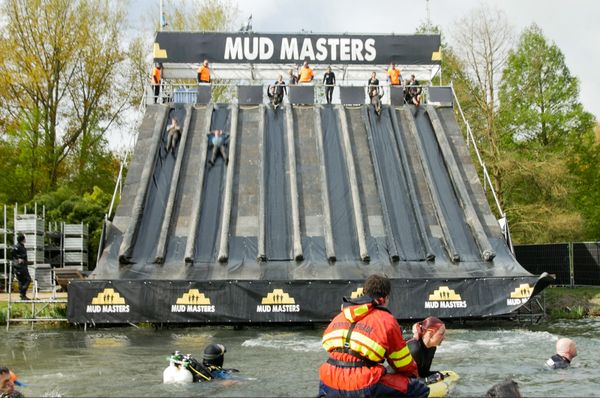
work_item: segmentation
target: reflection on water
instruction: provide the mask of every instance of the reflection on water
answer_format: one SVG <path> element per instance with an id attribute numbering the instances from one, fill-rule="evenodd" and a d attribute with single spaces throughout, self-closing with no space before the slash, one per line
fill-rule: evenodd
<path id="1" fill-rule="evenodd" d="M 283 327 L 234 329 L 227 327 L 206 327 L 158 330 L 127 328 L 92 329 L 86 332 L 73 330 L 47 331 L 12 327 L 0 343 L 0 365 L 6 365 L 16 370 L 21 380 L 29 385 L 21 390 L 28 396 L 58 397 L 63 396 L 213 396 L 230 397 L 285 396 L 293 397 L 316 396 L 319 365 L 327 358 L 319 343 L 324 326 L 315 328 Z M 437 370 L 452 369 L 462 377 L 450 395 L 457 397 L 483 396 L 490 386 L 507 378 L 516 379 L 525 397 L 562 397 L 567 396 L 600 397 L 600 382 L 597 377 L 600 363 L 600 318 L 538 325 L 492 324 L 468 323 L 467 325 L 449 324 L 446 339 L 436 355 L 433 368 Z M 227 348 L 226 367 L 238 368 L 249 380 L 227 385 L 217 382 L 192 385 L 162 385 L 162 371 L 167 365 L 166 356 L 175 350 L 201 357 L 203 347 L 210 342 L 224 343 Z M 560 337 L 571 337 L 577 342 L 579 355 L 568 370 L 549 371 L 544 368 L 544 361 L 553 354 L 555 342 Z"/>

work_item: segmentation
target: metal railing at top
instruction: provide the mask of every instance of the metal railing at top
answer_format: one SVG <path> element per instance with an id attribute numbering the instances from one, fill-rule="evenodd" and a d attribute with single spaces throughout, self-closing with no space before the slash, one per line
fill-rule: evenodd
<path id="1" fill-rule="evenodd" d="M 455 91 L 451 82 L 450 87 L 452 91 L 455 105 L 458 110 L 463 122 L 466 127 L 467 141 L 467 146 L 472 145 L 483 174 L 483 186 L 486 191 L 488 186 L 495 202 L 499 214 L 504 223 L 501 227 L 504 233 L 506 241 L 513 252 L 512 242 L 510 238 L 510 231 L 508 225 L 508 220 L 505 213 L 502 208 L 497 194 L 495 190 L 489 173 L 479 150 L 472 130 L 468 121 L 465 116 Z"/>
<path id="2" fill-rule="evenodd" d="M 248 82 L 247 84 L 238 82 L 232 83 L 227 82 L 197 83 L 176 83 L 164 80 L 161 84 L 160 94 L 156 102 L 161 103 L 195 103 L 193 97 L 196 91 L 199 86 L 210 86 L 213 93 L 221 88 L 220 93 L 225 93 L 225 98 L 220 98 L 216 101 L 227 100 L 235 103 L 237 94 L 234 90 L 239 86 L 255 86 L 262 87 L 263 99 L 263 103 L 268 103 L 267 89 L 274 86 L 273 82 L 265 83 Z M 293 85 L 289 85 L 286 81 L 284 87 L 288 90 L 292 87 L 300 87 L 307 86 L 314 87 L 314 104 L 326 103 L 325 87 L 333 87 L 338 90 L 334 90 L 332 103 L 341 103 L 340 92 L 339 88 L 352 87 L 364 87 L 365 99 L 364 103 L 368 103 L 367 84 L 345 82 L 341 84 L 327 85 L 319 81 L 314 80 L 309 83 L 300 83 Z M 420 89 L 419 95 L 421 99 L 420 103 L 427 103 L 429 85 L 407 85 L 403 84 L 395 87 L 402 88 L 406 96 L 407 89 Z M 387 104 L 391 104 L 391 84 L 384 82 L 378 86 L 384 94 L 382 98 L 382 103 Z M 145 95 L 147 103 L 154 103 L 154 86 L 149 85 Z M 181 100 L 187 97 L 187 100 Z M 213 95 L 213 103 L 215 99 Z"/>

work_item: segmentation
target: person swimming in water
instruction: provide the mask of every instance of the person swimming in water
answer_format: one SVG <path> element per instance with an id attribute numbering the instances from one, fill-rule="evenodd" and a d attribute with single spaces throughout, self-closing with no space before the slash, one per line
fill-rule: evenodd
<path id="1" fill-rule="evenodd" d="M 554 355 L 545 362 L 547 366 L 552 369 L 564 369 L 570 367 L 571 362 L 573 358 L 577 357 L 577 350 L 576 343 L 572 340 L 568 338 L 562 338 L 557 341 L 556 346 L 556 354 Z"/>
<path id="2" fill-rule="evenodd" d="M 441 345 L 445 335 L 445 324 L 439 319 L 431 316 L 420 322 L 413 324 L 413 338 L 408 341 L 407 344 L 413 358 L 417 364 L 419 377 L 424 378 L 427 384 L 430 384 L 444 378 L 442 373 L 435 371 L 431 371 L 431 366 L 437 347 Z"/>
<path id="3" fill-rule="evenodd" d="M 22 393 L 15 389 L 15 385 L 23 385 L 17 379 L 16 375 L 12 371 L 6 367 L 0 365 L 0 397 L 5 398 L 22 398 L 24 397 Z"/>

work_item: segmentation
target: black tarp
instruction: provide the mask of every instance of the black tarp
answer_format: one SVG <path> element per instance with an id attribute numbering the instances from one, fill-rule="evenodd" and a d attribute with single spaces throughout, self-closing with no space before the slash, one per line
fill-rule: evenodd
<path id="1" fill-rule="evenodd" d="M 424 161 L 428 164 L 431 171 L 433 180 L 430 185 L 440 199 L 443 215 L 451 228 L 452 240 L 459 255 L 461 262 L 466 262 L 479 261 L 481 257 L 476 243 L 464 215 L 464 211 L 457 196 L 447 169 L 447 166 L 434 133 L 432 124 L 425 110 L 421 108 L 414 108 L 411 106 L 419 137 L 423 145 L 425 152 L 425 157 Z"/>
<path id="2" fill-rule="evenodd" d="M 376 115 L 373 109 L 370 105 L 367 109 L 367 114 L 373 148 L 374 165 L 378 168 L 382 184 L 380 188 L 386 204 L 391 229 L 400 260 L 405 261 L 423 261 L 426 257 L 424 246 L 415 216 L 413 205 L 410 192 L 407 184 L 405 172 L 402 168 L 398 147 L 387 106 L 383 110 L 380 117 Z"/>
<path id="3" fill-rule="evenodd" d="M 440 64 L 440 58 L 435 56 L 440 50 L 440 35 L 363 35 L 333 34 L 282 34 L 247 32 L 241 33 L 201 32 L 165 32 L 156 33 L 155 46 L 159 51 L 155 52 L 154 62 L 181 63 L 196 63 L 206 59 L 214 63 L 232 63 L 237 64 L 247 62 L 258 64 L 287 64 L 307 60 L 312 63 L 331 64 L 388 64 L 393 61 L 399 64 L 422 65 Z"/>
<path id="4" fill-rule="evenodd" d="M 207 160 L 199 222 L 199 226 L 196 238 L 194 261 L 196 263 L 212 263 L 216 261 L 221 216 L 223 204 L 223 194 L 225 182 L 226 168 L 225 162 L 220 153 L 218 151 L 214 166 L 210 166 L 208 163 L 211 158 L 213 148 L 210 144 L 207 148 Z M 210 132 L 219 129 L 226 134 L 230 134 L 230 108 L 226 105 L 220 105 L 215 107 L 211 118 Z"/>
<path id="5" fill-rule="evenodd" d="M 269 261 L 292 260 L 291 227 L 291 213 L 289 179 L 287 172 L 288 166 L 286 161 L 287 157 L 286 140 L 286 131 L 284 127 L 284 113 L 282 109 L 274 111 L 271 107 L 267 107 L 265 121 L 265 140 L 263 147 L 266 163 L 263 167 L 265 171 L 265 236 L 266 256 Z"/>
<path id="6" fill-rule="evenodd" d="M 586 242 L 584 243 L 573 243 L 573 265 L 574 285 L 592 285 L 596 286 L 600 285 L 600 242 Z"/>
<path id="7" fill-rule="evenodd" d="M 179 126 L 183 126 L 186 113 L 182 105 L 179 105 L 175 108 L 170 110 L 164 127 L 161 135 L 161 139 L 155 160 L 154 169 L 148 189 L 141 219 L 133 248 L 131 261 L 140 264 L 151 263 L 154 261 L 157 242 L 158 242 L 168 195 L 177 155 L 172 152 L 167 153 L 166 148 L 168 135 L 167 128 L 173 117 L 177 120 Z"/>
<path id="8" fill-rule="evenodd" d="M 69 286 L 68 320 L 78 323 L 173 322 L 233 323 L 278 322 L 328 322 L 339 310 L 342 297 L 356 297 L 360 295 L 363 281 L 333 279 L 331 280 L 311 280 L 283 281 L 271 280 L 249 281 L 154 281 L 150 280 L 126 281 L 74 281 Z M 420 319 L 428 315 L 444 318 L 484 317 L 505 314 L 520 307 L 547 285 L 550 280 L 527 277 L 450 279 L 442 280 L 420 279 L 393 279 L 390 306 L 391 311 L 398 319 Z"/>
<path id="9" fill-rule="evenodd" d="M 323 147 L 327 177 L 331 219 L 335 252 L 337 261 L 352 260 L 359 260 L 358 243 L 353 212 L 348 175 L 337 114 L 332 105 L 322 107 L 321 118 L 323 138 Z"/>
<path id="10" fill-rule="evenodd" d="M 537 274 L 543 272 L 547 272 L 556 276 L 555 284 L 564 285 L 570 285 L 569 247 L 567 243 L 557 243 L 559 244 L 536 245 L 514 245 L 516 259 L 527 270 L 532 273 Z"/>

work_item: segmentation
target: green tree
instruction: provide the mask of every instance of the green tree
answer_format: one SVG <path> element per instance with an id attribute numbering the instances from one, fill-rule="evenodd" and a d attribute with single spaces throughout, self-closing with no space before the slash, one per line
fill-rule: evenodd
<path id="1" fill-rule="evenodd" d="M 528 242 L 568 241 L 586 238 L 586 230 L 593 230 L 586 215 L 598 214 L 596 189 L 597 167 L 589 167 L 599 159 L 597 146 L 593 145 L 594 116 L 584 111 L 579 101 L 578 81 L 571 74 L 565 63 L 564 55 L 555 44 L 549 44 L 538 27 L 532 24 L 521 35 L 517 47 L 509 53 L 508 61 L 500 88 L 500 109 L 501 143 L 504 155 L 501 167 L 509 171 L 504 180 L 504 193 L 508 212 L 511 217 L 511 227 L 515 241 Z"/>
<path id="2" fill-rule="evenodd" d="M 0 58 L 0 86 L 6 89 L 0 94 L 4 108 L 2 115 L 7 135 L 18 148 L 17 155 L 23 162 L 23 175 L 28 178 L 29 198 L 39 192 L 54 188 L 71 173 L 66 166 L 70 156 L 79 155 L 79 162 L 74 162 L 81 171 L 88 166 L 88 154 L 103 147 L 102 137 L 107 128 L 114 122 L 124 105 L 121 95 L 129 90 L 125 87 L 115 90 L 122 81 L 118 67 L 123 60 L 123 53 L 119 48 L 120 32 L 124 30 L 125 16 L 116 3 L 104 0 L 5 0 L 1 6 L 7 22 L 3 30 L 0 50 L 7 56 Z"/>
<path id="3" fill-rule="evenodd" d="M 529 27 L 522 33 L 517 48 L 509 53 L 508 66 L 503 73 L 503 81 L 500 87 L 500 97 L 502 105 L 503 126 L 511 140 L 537 140 L 541 146 L 549 146 L 563 143 L 572 134 L 579 135 L 590 131 L 595 123 L 592 115 L 584 111 L 579 99 L 579 80 L 571 74 L 566 64 L 564 55 L 554 43 L 548 43 L 540 28 L 534 24 Z"/>
<path id="4" fill-rule="evenodd" d="M 580 135 L 570 140 L 573 148 L 569 157 L 569 163 L 572 173 L 577 176 L 574 199 L 577 207 L 583 216 L 584 222 L 584 240 L 598 241 L 600 234 L 600 166 L 600 125 L 597 125 L 594 133 Z"/>

